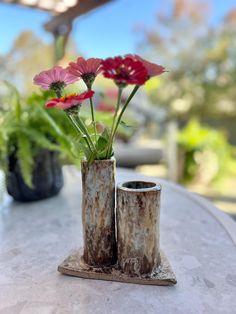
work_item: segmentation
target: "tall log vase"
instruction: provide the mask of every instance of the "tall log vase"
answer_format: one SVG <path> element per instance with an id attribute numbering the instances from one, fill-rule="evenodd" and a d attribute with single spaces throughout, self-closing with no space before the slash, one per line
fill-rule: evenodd
<path id="1" fill-rule="evenodd" d="M 115 159 L 109 160 L 96 160 L 90 164 L 86 161 L 82 161 L 81 165 L 83 193 L 82 206 L 82 217 L 84 241 L 84 249 L 83 258 L 86 264 L 96 267 L 107 266 L 116 263 L 116 248 L 115 225 Z"/>
<path id="2" fill-rule="evenodd" d="M 149 274 L 160 265 L 159 225 L 160 211 L 160 200 L 161 186 L 151 182 L 135 181 L 131 181 L 118 185 L 117 194 L 117 207 L 116 211 L 117 215 L 117 232 L 118 254 L 118 264 L 120 268 L 125 274 L 133 276 L 139 276 L 145 274 Z"/>

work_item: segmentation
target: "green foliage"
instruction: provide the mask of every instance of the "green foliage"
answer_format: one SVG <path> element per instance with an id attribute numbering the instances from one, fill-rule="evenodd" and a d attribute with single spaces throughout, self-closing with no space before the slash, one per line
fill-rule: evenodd
<path id="1" fill-rule="evenodd" d="M 0 98 L 0 108 L 3 108 L 0 112 L 0 168 L 6 172 L 8 171 L 9 156 L 14 152 L 18 160 L 22 175 L 26 184 L 32 188 L 32 173 L 34 166 L 34 158 L 40 149 L 44 149 L 58 151 L 63 159 L 77 164 L 81 154 L 81 146 L 78 140 L 78 135 L 71 127 L 70 122 L 66 120 L 64 112 L 57 110 L 47 110 L 43 107 L 47 99 L 53 95 L 49 92 L 38 94 L 32 94 L 28 99 L 24 100 L 20 99 L 19 93 L 12 85 L 7 82 L 3 82 L 8 88 L 10 97 L 4 98 L 7 103 L 3 103 L 3 98 Z M 57 123 L 53 120 L 57 119 Z"/>
<path id="2" fill-rule="evenodd" d="M 147 91 L 153 103 L 161 105 L 165 108 L 169 117 L 179 117 L 185 121 L 194 115 L 200 118 L 209 118 L 236 117 L 236 91 L 235 87 L 236 75 L 236 43 L 235 39 L 236 33 L 236 24 L 235 13 L 233 9 L 222 20 L 222 22 L 212 26 L 210 22 L 207 7 L 211 1 L 203 1 L 195 0 L 191 1 L 183 0 L 173 0 L 171 8 L 167 11 L 156 15 L 156 25 L 151 29 L 144 30 L 142 50 L 149 56 L 153 56 L 153 61 L 156 61 L 165 66 L 169 72 L 160 77 L 160 82 L 156 79 L 147 86 Z M 159 88 L 152 88 L 152 85 Z"/>
<path id="3" fill-rule="evenodd" d="M 178 133 L 178 142 L 181 154 L 179 155 L 183 158 L 184 164 L 182 181 L 190 181 L 196 178 L 201 181 L 206 181 L 206 183 L 215 179 L 218 179 L 230 171 L 230 166 L 233 160 L 233 147 L 228 143 L 227 138 L 224 132 L 220 131 L 201 125 L 197 120 L 193 119 Z"/>
<path id="4" fill-rule="evenodd" d="M 16 133 L 17 156 L 22 174 L 25 182 L 28 186 L 32 188 L 33 187 L 32 180 L 32 175 L 34 161 L 33 158 L 34 157 L 32 153 L 31 152 L 31 144 L 26 135 L 21 132 L 20 133 L 18 129 L 17 135 Z"/>
<path id="5" fill-rule="evenodd" d="M 122 121 L 121 121 L 116 134 L 116 138 L 126 142 L 133 136 L 138 127 L 138 121 L 129 115 L 127 113 L 125 118 L 126 122 Z M 112 121 L 114 116 L 114 113 L 96 111 L 95 113 L 97 124 L 105 127 L 107 134 L 110 130 L 112 125 Z M 87 126 L 90 133 L 91 134 L 93 134 L 93 130 L 91 122 L 91 114 L 89 110 L 85 110 L 81 115 L 82 118 Z M 102 132 L 104 131 L 103 129 Z"/>
<path id="6" fill-rule="evenodd" d="M 109 134 L 106 128 L 101 135 L 99 137 L 97 143 L 97 148 L 96 146 L 99 155 L 99 159 L 105 159 L 106 157 L 106 149 L 108 144 L 109 138 Z"/>
<path id="7" fill-rule="evenodd" d="M 61 37 L 55 48 L 53 41 L 50 43 L 46 43 L 32 31 L 25 31 L 20 33 L 13 43 L 11 47 L 7 53 L 3 55 L 0 54 L 0 79 L 6 79 L 14 83 L 20 91 L 24 94 L 31 92 L 36 89 L 35 88 L 32 83 L 33 76 L 44 69 L 50 68 L 53 64 L 54 58 L 54 54 L 58 48 L 60 49 L 58 57 L 61 57 L 63 52 Z M 63 60 L 65 62 L 71 58 L 75 59 L 78 54 L 75 44 L 71 38 L 68 38 L 67 47 Z"/>

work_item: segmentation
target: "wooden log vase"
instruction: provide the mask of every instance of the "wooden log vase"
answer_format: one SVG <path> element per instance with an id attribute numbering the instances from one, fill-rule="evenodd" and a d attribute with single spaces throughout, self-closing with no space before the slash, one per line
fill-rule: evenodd
<path id="1" fill-rule="evenodd" d="M 58 271 L 66 275 L 75 276 L 83 278 L 115 281 L 122 282 L 149 285 L 172 285 L 177 283 L 176 278 L 169 262 L 163 251 L 160 251 L 159 244 L 159 223 L 160 201 L 161 186 L 154 183 L 138 181 L 133 182 L 128 182 L 118 185 L 117 192 L 117 206 L 116 213 L 117 239 L 118 251 L 116 253 L 114 207 L 114 163 L 109 160 L 102 163 L 98 161 L 92 164 L 82 162 L 83 199 L 84 250 L 77 250 L 69 255 L 58 267 Z"/>
<path id="2" fill-rule="evenodd" d="M 122 272 L 131 276 L 140 276 L 145 274 L 149 274 L 160 265 L 159 223 L 160 217 L 160 202 L 161 186 L 152 182 L 134 181 L 118 184 L 117 191 L 117 205 L 116 212 L 118 259 L 118 265 Z"/>
<path id="3" fill-rule="evenodd" d="M 81 165 L 82 181 L 83 194 L 82 199 L 82 218 L 83 226 L 84 246 L 83 259 L 87 264 L 96 267 L 113 265 L 117 260 L 117 255 L 115 231 L 115 159 L 108 160 L 96 160 L 90 164 L 86 161 L 82 161 Z"/>

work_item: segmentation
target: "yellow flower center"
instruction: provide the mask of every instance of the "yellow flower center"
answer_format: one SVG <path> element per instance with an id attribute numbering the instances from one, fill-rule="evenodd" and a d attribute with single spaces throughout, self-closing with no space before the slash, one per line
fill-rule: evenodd
<path id="1" fill-rule="evenodd" d="M 64 96 L 62 96 L 58 99 L 63 102 L 64 102 L 69 98 L 76 96 L 76 93 L 74 93 Z"/>

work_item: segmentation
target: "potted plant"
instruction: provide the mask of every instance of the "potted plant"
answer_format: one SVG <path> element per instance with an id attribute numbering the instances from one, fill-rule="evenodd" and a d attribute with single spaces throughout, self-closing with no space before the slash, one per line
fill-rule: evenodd
<path id="1" fill-rule="evenodd" d="M 164 73 L 165 69 L 161 66 L 149 62 L 136 55 L 127 55 L 123 57 L 120 56 L 104 60 L 96 58 L 85 59 L 80 57 L 76 62 L 71 62 L 66 69 L 56 66 L 50 70 L 44 71 L 35 76 L 34 83 L 44 89 L 49 89 L 53 91 L 56 97 L 46 102 L 46 107 L 61 109 L 77 130 L 80 144 L 84 154 L 84 158 L 81 163 L 83 194 L 83 200 L 82 213 L 84 237 L 84 249 L 83 258 L 86 263 L 93 266 L 101 266 L 114 264 L 117 259 L 117 253 L 115 235 L 115 162 L 113 154 L 113 142 L 119 126 L 122 122 L 123 115 L 131 100 L 141 86 L 152 77 Z M 93 102 L 94 94 L 93 85 L 98 73 L 102 73 L 105 78 L 113 80 L 118 90 L 116 105 L 111 125 L 110 127 L 97 121 Z M 79 80 L 82 79 L 86 87 L 86 91 L 79 94 L 68 94 L 64 91 L 66 86 Z M 80 110 L 82 103 L 89 99 L 91 114 L 91 124 L 86 123 L 83 118 Z M 128 98 L 122 104 L 122 96 L 123 90 L 129 85 L 134 86 Z"/>
<path id="2" fill-rule="evenodd" d="M 1 103 L 2 107 L 0 114 L 0 168 L 5 172 L 7 192 L 16 200 L 24 202 L 40 200 L 57 194 L 63 186 L 63 179 L 61 165 L 59 158 L 62 154 L 72 159 L 72 140 L 64 134 L 69 134 L 55 123 L 53 118 L 50 114 L 42 105 L 51 93 L 37 94 L 33 94 L 27 100 L 22 100 L 18 92 L 13 86 L 6 82 L 2 82 L 10 88 L 11 98 L 7 97 L 8 108 L 4 111 L 3 102 L 3 98 Z M 60 117 L 57 114 L 58 122 Z"/>

